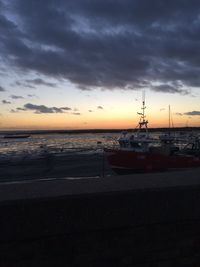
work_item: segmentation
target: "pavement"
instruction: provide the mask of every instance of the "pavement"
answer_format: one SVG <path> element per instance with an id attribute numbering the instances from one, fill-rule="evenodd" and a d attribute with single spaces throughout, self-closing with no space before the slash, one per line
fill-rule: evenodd
<path id="1" fill-rule="evenodd" d="M 58 177 L 45 178 L 41 176 L 31 180 L 6 181 L 0 183 L 0 204 L 8 201 L 21 200 L 30 200 L 48 198 L 88 194 L 100 194 L 114 192 L 139 191 L 160 190 L 168 188 L 173 188 L 195 186 L 200 186 L 200 168 L 195 169 L 187 169 L 180 171 L 166 172 L 158 173 L 138 174 L 115 176 L 96 177 L 84 178 L 63 177 L 57 178 Z"/>

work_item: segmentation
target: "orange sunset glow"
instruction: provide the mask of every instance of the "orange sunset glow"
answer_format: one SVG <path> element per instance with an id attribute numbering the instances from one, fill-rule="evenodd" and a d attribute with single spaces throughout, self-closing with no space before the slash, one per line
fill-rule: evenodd
<path id="1" fill-rule="evenodd" d="M 200 127 L 200 97 L 199 90 L 200 86 L 198 56 L 199 52 L 196 45 L 195 38 L 198 34 L 198 14 L 191 4 L 179 13 L 169 3 L 169 15 L 162 10 L 160 15 L 158 8 L 153 8 L 152 16 L 148 16 L 139 4 L 120 1 L 115 4 L 111 3 L 106 8 L 100 8 L 98 13 L 94 2 L 83 8 L 79 1 L 71 5 L 61 1 L 61 8 L 57 8 L 53 0 L 52 6 L 43 6 L 37 1 L 30 4 L 16 0 L 16 5 L 8 4 L 5 0 L 0 0 L 1 29 L 0 34 L 1 41 L 0 58 L 0 130 L 19 129 L 79 129 L 112 128 L 116 129 L 133 128 L 137 125 L 139 119 L 137 113 L 141 108 L 143 91 L 145 92 L 146 114 L 149 121 L 149 127 L 168 127 L 168 106 L 171 105 L 171 113 L 174 127 Z M 191 11 L 193 15 L 187 17 L 186 13 Z M 32 11 L 36 9 L 37 17 Z M 58 14 L 63 9 L 62 15 Z M 151 5 L 149 9 L 151 14 Z"/>

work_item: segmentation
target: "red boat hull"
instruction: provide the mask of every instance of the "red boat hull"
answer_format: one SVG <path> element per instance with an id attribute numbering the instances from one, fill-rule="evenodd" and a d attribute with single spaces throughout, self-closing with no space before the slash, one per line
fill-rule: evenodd
<path id="1" fill-rule="evenodd" d="M 146 172 L 163 171 L 171 169 L 186 168 L 200 167 L 200 158 L 190 155 L 171 155 L 169 156 L 157 153 L 153 154 L 148 152 L 139 152 L 129 151 L 118 149 L 104 149 L 105 153 L 109 163 L 112 169 L 116 172 L 120 174 L 128 173 L 141 172 Z"/>

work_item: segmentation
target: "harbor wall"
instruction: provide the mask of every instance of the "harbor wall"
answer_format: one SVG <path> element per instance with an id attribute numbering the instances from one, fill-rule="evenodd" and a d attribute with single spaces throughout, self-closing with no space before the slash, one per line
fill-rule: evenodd
<path id="1" fill-rule="evenodd" d="M 17 184 L 9 183 L 0 185 L 0 266 L 65 266 L 113 266 L 139 266 L 143 267 L 162 266 L 199 266 L 200 262 L 200 181 L 199 170 L 189 172 L 136 176 L 116 177 L 93 180 L 75 181 L 63 180 L 21 183 Z"/>

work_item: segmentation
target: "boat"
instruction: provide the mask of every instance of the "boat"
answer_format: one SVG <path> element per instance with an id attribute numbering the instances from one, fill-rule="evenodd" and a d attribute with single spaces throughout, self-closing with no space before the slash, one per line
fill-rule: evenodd
<path id="1" fill-rule="evenodd" d="M 4 135 L 3 138 L 8 139 L 12 139 L 10 138 L 15 139 L 17 138 L 18 140 L 20 138 L 21 139 L 28 138 L 31 136 L 27 134 L 6 134 L 8 135 Z"/>
<path id="2" fill-rule="evenodd" d="M 142 106 L 142 113 L 137 113 L 141 116 L 137 127 L 137 131 L 133 133 L 123 132 L 121 136 L 118 140 L 118 147 L 110 148 L 105 148 L 104 151 L 107 159 L 113 171 L 119 174 L 128 174 L 138 172 L 147 172 L 164 171 L 178 169 L 183 168 L 187 168 L 200 167 L 200 140 L 198 137 L 191 141 L 182 149 L 176 146 L 175 138 L 169 134 L 170 132 L 166 133 L 159 138 L 155 139 L 149 135 L 148 126 L 148 120 L 146 120 L 145 110 L 146 108 L 145 103 L 145 99 L 143 99 Z"/>

